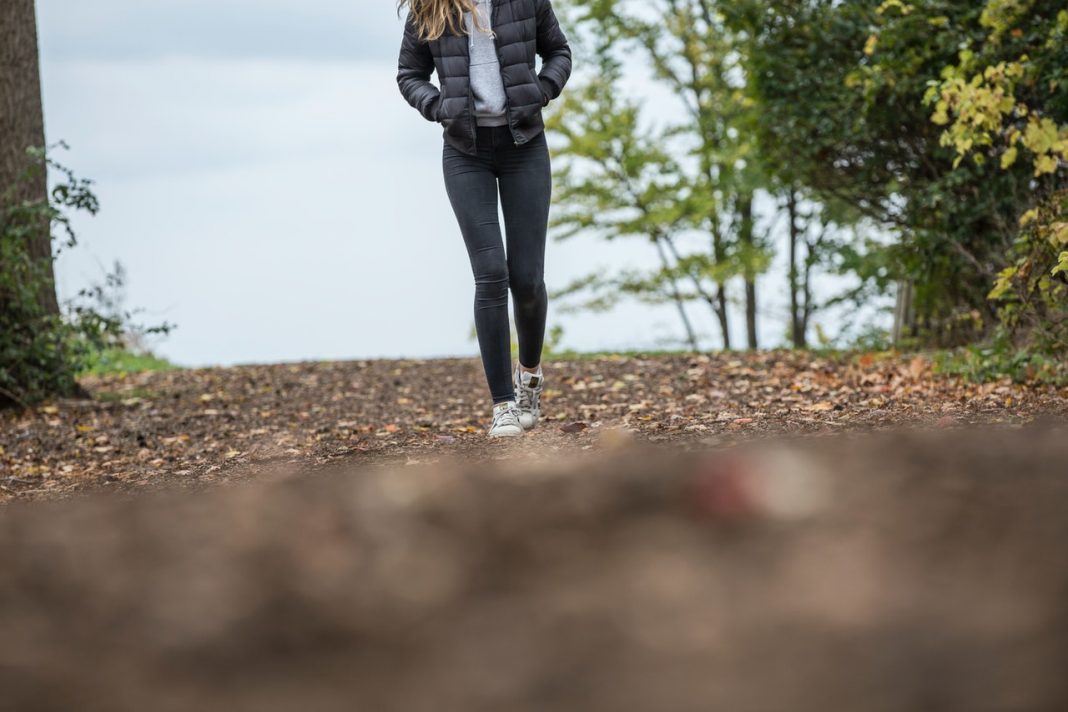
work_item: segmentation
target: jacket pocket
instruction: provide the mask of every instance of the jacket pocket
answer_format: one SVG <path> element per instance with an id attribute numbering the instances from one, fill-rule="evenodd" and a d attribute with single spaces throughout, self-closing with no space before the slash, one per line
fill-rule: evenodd
<path id="1" fill-rule="evenodd" d="M 541 82 L 534 68 L 527 65 L 529 78 L 532 84 L 536 88 L 540 95 L 542 91 Z"/>
<path id="2" fill-rule="evenodd" d="M 551 93 L 546 89 L 540 76 L 532 68 L 530 72 L 532 79 L 540 100 L 541 107 L 547 106 L 552 100 Z"/>
<path id="3" fill-rule="evenodd" d="M 444 108 L 446 97 L 445 84 L 442 82 L 439 92 L 438 102 L 434 114 L 434 119 L 439 123 L 443 123 L 444 113 Z"/>

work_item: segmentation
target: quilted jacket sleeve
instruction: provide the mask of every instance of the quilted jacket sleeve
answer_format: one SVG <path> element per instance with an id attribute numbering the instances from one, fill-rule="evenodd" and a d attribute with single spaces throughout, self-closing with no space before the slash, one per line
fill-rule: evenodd
<path id="1" fill-rule="evenodd" d="M 536 0 L 537 24 L 536 50 L 542 59 L 542 66 L 539 78 L 547 101 L 558 97 L 569 79 L 572 68 L 572 56 L 568 41 L 557 19 L 550 0 Z"/>
<path id="2" fill-rule="evenodd" d="M 439 89 L 429 81 L 435 66 L 428 43 L 419 38 L 410 13 L 405 23 L 404 34 L 399 56 L 397 81 L 401 92 L 408 103 L 422 114 L 428 121 L 436 121 L 436 117 L 440 94 Z"/>

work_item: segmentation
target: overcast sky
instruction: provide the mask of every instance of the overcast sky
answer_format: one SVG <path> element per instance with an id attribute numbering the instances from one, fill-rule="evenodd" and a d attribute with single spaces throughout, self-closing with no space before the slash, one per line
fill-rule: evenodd
<path id="1" fill-rule="evenodd" d="M 391 0 L 37 0 L 48 141 L 65 140 L 72 148 L 60 159 L 94 182 L 103 207 L 98 217 L 76 221 L 82 246 L 62 258 L 57 270 L 61 293 L 68 295 L 101 277 L 103 267 L 119 259 L 128 270 L 128 306 L 145 308 L 144 321 L 171 321 L 179 326 L 156 350 L 181 364 L 198 365 L 309 359 L 473 354 L 471 302 L 474 289 L 466 254 L 442 185 L 440 129 L 424 120 L 402 100 L 394 83 L 401 25 Z M 564 346 L 583 350 L 652 347 L 682 334 L 672 309 L 625 305 L 608 314 L 565 316 L 552 309 L 548 322 L 564 327 Z M 647 264 L 656 254 L 644 244 L 601 243 L 592 238 L 550 244 L 546 271 L 550 290 L 598 268 Z M 782 324 L 766 318 L 765 340 L 780 342 Z M 695 307 L 694 318 L 709 337 L 714 334 L 711 321 Z"/>

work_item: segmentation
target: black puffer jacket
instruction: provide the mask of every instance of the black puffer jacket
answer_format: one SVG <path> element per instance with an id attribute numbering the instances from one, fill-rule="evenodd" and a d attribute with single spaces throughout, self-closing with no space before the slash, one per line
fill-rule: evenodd
<path id="1" fill-rule="evenodd" d="M 516 144 L 520 146 L 544 131 L 541 108 L 561 93 L 571 73 L 571 51 L 549 0 L 493 0 L 492 25 L 507 100 L 509 125 Z M 469 37 L 447 34 L 430 42 L 419 39 L 410 13 L 405 26 L 399 60 L 398 83 L 404 98 L 427 119 L 440 122 L 444 128 L 445 140 L 461 151 L 471 154 L 476 153 L 476 123 L 469 79 Z M 541 73 L 535 74 L 535 53 L 542 58 Z M 438 74 L 440 89 L 428 80 L 435 69 Z"/>

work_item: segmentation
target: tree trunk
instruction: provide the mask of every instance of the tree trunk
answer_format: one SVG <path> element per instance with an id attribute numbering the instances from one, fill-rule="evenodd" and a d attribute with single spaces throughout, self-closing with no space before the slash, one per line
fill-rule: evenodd
<path id="1" fill-rule="evenodd" d="M 752 264 L 755 252 L 753 202 L 753 193 L 745 193 L 739 199 L 739 205 L 738 209 L 740 218 L 739 239 L 743 246 L 745 263 L 744 273 L 745 289 L 745 304 L 747 335 L 747 347 L 751 350 L 758 350 L 756 274 Z"/>
<path id="2" fill-rule="evenodd" d="M 47 174 L 44 166 L 36 166 L 26 151 L 31 148 L 43 148 L 45 144 L 34 0 L 0 0 L 0 195 L 5 200 L 47 202 Z M 59 309 L 55 290 L 50 231 L 46 220 L 42 222 L 27 247 L 31 258 L 40 261 L 45 280 L 41 287 L 38 299 L 43 311 L 58 315 Z"/>
<path id="3" fill-rule="evenodd" d="M 913 319 L 913 290 L 911 281 L 903 279 L 898 281 L 892 339 L 893 346 L 897 349 L 901 347 L 906 337 L 910 335 L 910 329 Z"/>
<path id="4" fill-rule="evenodd" d="M 716 296 L 708 292 L 699 275 L 695 274 L 692 270 L 688 270 L 687 275 L 690 279 L 696 292 L 709 307 L 718 318 L 720 313 Z M 662 238 L 667 245 L 677 263 L 683 260 L 678 250 L 673 241 L 670 237 L 666 236 Z M 725 326 L 725 321 L 720 321 L 721 327 Z"/>
<path id="5" fill-rule="evenodd" d="M 717 283 L 715 299 L 715 311 L 722 334 L 724 350 L 729 351 L 732 347 L 729 330 L 729 321 L 727 307 L 727 297 L 724 283 Z"/>
<path id="6" fill-rule="evenodd" d="M 687 335 L 687 339 L 692 351 L 696 352 L 700 350 L 696 333 L 686 312 L 683 298 L 676 279 L 672 278 L 670 288 L 672 293 L 672 297 Z M 652 240 L 656 248 L 662 264 L 666 272 L 671 270 L 671 264 L 662 244 L 662 238 L 654 237 Z"/>
<path id="7" fill-rule="evenodd" d="M 715 298 L 713 309 L 718 320 L 722 336 L 724 350 L 731 350 L 731 341 L 729 329 L 729 318 L 727 308 L 726 286 L 723 282 L 717 280 Z M 712 226 L 712 242 L 714 263 L 718 267 L 723 265 L 725 260 L 720 222 L 718 217 L 713 217 Z"/>
<path id="8" fill-rule="evenodd" d="M 789 270 L 788 277 L 790 297 L 790 312 L 791 340 L 794 348 L 801 349 L 808 347 L 804 325 L 802 321 L 801 306 L 799 302 L 799 292 L 798 249 L 800 238 L 798 223 L 798 209 L 796 192 L 791 188 L 787 195 L 788 232 L 789 236 Z"/>
<path id="9" fill-rule="evenodd" d="M 816 309 L 812 286 L 812 273 L 822 247 L 828 228 L 827 223 L 821 220 L 820 233 L 813 239 L 806 236 L 805 243 L 806 250 L 802 280 L 802 290 L 803 300 L 801 310 L 801 335 L 807 335 L 812 317 Z M 804 340 L 807 344 L 807 336 Z"/>

